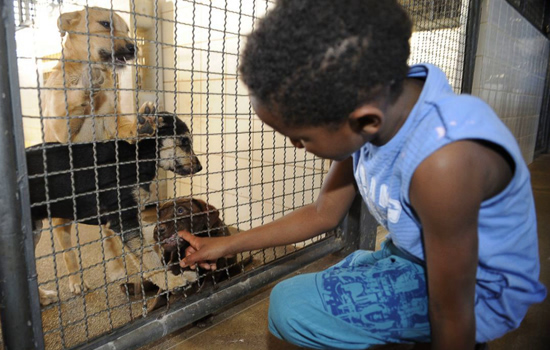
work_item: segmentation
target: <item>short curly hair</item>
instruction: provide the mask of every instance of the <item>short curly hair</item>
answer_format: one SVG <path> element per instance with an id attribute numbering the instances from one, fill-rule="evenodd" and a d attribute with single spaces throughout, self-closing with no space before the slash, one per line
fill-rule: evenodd
<path id="1" fill-rule="evenodd" d="M 409 40 L 412 33 L 412 23 L 405 10 L 394 0 L 278 0 L 275 6 L 258 22 L 257 27 L 248 37 L 242 56 L 240 68 L 241 78 L 248 88 L 251 95 L 275 110 L 285 124 L 294 126 L 340 124 L 355 108 L 371 100 L 381 87 L 390 86 L 391 97 L 398 96 L 409 69 L 407 62 L 410 52 Z"/>

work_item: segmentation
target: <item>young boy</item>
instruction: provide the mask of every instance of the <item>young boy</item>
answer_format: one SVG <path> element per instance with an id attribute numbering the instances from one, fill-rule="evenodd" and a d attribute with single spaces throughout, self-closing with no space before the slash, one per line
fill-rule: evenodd
<path id="1" fill-rule="evenodd" d="M 476 345 L 496 338 L 518 327 L 529 306 L 544 299 L 547 290 L 538 282 L 539 268 L 535 212 L 528 171 L 513 136 L 485 103 L 475 97 L 455 95 L 441 70 L 430 64 L 407 66 L 411 23 L 404 10 L 393 0 L 279 0 L 249 37 L 242 58 L 241 71 L 243 80 L 249 89 L 253 108 L 263 122 L 290 139 L 295 147 L 334 161 L 317 200 L 276 221 L 234 236 L 218 238 L 198 238 L 187 232 L 179 232 L 191 245 L 180 265 L 216 268 L 209 261 L 238 252 L 289 244 L 307 239 L 334 228 L 346 214 L 358 189 L 378 223 L 389 230 L 389 240 L 376 252 L 357 251 L 326 271 L 291 278 L 277 285 L 272 291 L 268 325 L 274 335 L 301 346 L 312 348 L 364 349 L 378 344 L 431 341 L 432 349 L 474 349 Z"/>

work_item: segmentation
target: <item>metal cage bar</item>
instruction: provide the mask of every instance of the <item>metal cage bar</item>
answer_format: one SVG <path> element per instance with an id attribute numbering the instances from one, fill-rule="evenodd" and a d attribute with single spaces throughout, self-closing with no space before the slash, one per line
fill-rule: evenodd
<path id="1" fill-rule="evenodd" d="M 550 59 L 549 61 L 546 73 L 542 103 L 539 120 L 537 136 L 535 145 L 534 158 L 539 156 L 550 151 Z"/>
<path id="2" fill-rule="evenodd" d="M 0 0 L 0 7 L 2 18 L 0 29 L 0 128 L 3 132 L 0 142 L 0 168 L 4 174 L 0 181 L 0 249 L 3 259 L 0 265 L 0 311 L 2 323 L 2 332 L 6 349 L 19 349 L 44 348 L 40 307 L 38 299 L 37 277 L 34 258 L 34 246 L 30 210 L 23 139 L 23 135 L 15 43 L 15 28 L 13 6 L 13 1 Z"/>
<path id="3" fill-rule="evenodd" d="M 476 56 L 478 42 L 481 13 L 481 0 L 470 0 L 468 11 L 467 25 L 465 43 L 463 73 L 461 92 L 471 94 L 472 90 Z"/>

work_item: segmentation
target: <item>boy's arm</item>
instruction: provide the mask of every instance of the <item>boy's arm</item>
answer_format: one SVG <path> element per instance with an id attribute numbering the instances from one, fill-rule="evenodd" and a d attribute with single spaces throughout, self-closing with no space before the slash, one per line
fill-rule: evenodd
<path id="1" fill-rule="evenodd" d="M 429 311 L 432 333 L 432 349 L 474 349 L 476 332 L 474 308 L 476 275 L 478 260 L 478 215 L 482 201 L 495 195 L 504 189 L 511 179 L 511 170 L 502 156 L 496 152 L 474 141 L 461 141 L 447 145 L 430 156 L 417 168 L 411 182 L 410 193 L 411 203 L 421 222 L 425 249 L 429 302 Z"/>
<path id="2" fill-rule="evenodd" d="M 352 157 L 340 162 L 333 162 L 323 184 L 319 195 L 315 202 L 298 209 L 279 219 L 267 224 L 232 236 L 216 238 L 200 238 L 183 231 L 178 233 L 192 245 L 186 252 L 186 256 L 180 264 L 184 266 L 191 266 L 198 262 L 211 261 L 223 256 L 230 255 L 240 252 L 285 245 L 302 241 L 313 237 L 334 228 L 347 213 L 356 193 L 356 187 L 353 172 Z M 202 263 L 201 267 L 208 268 L 215 267 Z"/>

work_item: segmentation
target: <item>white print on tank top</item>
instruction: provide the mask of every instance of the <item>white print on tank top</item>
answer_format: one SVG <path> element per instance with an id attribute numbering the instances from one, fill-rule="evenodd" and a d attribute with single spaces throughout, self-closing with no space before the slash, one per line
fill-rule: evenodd
<path id="1" fill-rule="evenodd" d="M 362 197 L 366 203 L 369 209 L 369 211 L 381 225 L 388 229 L 388 221 L 391 223 L 398 223 L 402 211 L 402 207 L 399 201 L 390 197 L 388 184 L 381 184 L 379 185 L 376 177 L 368 178 L 365 168 L 360 163 L 356 171 L 356 180 L 358 183 L 358 187 Z"/>

